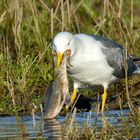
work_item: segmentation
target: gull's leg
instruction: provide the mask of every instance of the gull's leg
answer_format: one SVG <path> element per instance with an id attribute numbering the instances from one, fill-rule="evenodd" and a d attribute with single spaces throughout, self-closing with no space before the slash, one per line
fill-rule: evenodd
<path id="1" fill-rule="evenodd" d="M 102 106 L 101 111 L 104 112 L 105 105 L 107 97 L 107 90 L 104 86 L 104 93 L 102 95 Z"/>
<path id="2" fill-rule="evenodd" d="M 71 96 L 71 99 L 70 104 L 66 105 L 65 109 L 61 112 L 61 115 L 64 115 L 62 116 L 66 115 L 67 112 L 71 104 L 74 102 L 77 95 L 77 88 L 74 88 L 73 92 Z"/>
<path id="3" fill-rule="evenodd" d="M 71 104 L 75 101 L 77 94 L 77 89 L 75 87 L 71 96 Z M 66 105 L 66 112 L 68 110 L 69 106 L 70 105 Z"/>

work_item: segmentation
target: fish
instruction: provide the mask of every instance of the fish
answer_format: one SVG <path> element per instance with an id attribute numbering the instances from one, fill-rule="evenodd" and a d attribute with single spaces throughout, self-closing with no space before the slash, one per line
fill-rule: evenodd
<path id="1" fill-rule="evenodd" d="M 69 96 L 69 88 L 68 84 L 67 67 L 67 63 L 68 57 L 67 53 L 64 53 L 62 61 L 59 69 L 58 70 L 56 77 L 56 79 L 52 82 L 50 84 L 45 93 L 44 100 L 44 115 L 45 119 L 52 119 L 56 117 L 60 112 L 63 107 L 64 104 L 67 98 L 66 96 Z"/>

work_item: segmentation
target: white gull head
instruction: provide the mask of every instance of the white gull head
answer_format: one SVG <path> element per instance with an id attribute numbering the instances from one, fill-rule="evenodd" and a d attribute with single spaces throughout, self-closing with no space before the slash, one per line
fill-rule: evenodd
<path id="1" fill-rule="evenodd" d="M 61 32 L 57 34 L 54 38 L 52 46 L 52 49 L 58 54 L 59 51 L 61 54 L 68 50 L 71 50 L 71 56 L 74 52 L 73 51 L 74 47 L 73 46 L 74 37 L 75 39 L 74 35 L 68 32 Z"/>

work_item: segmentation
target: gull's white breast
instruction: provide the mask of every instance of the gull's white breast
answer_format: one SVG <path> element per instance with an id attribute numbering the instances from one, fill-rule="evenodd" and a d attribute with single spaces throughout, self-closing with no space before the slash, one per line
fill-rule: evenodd
<path id="1" fill-rule="evenodd" d="M 108 63 L 105 55 L 102 51 L 102 47 L 103 49 L 104 47 L 101 43 L 90 36 L 82 34 L 74 35 L 79 39 L 80 43 L 78 46 L 74 46 L 78 48 L 76 53 L 72 56 L 70 60 L 70 64 L 73 66 L 68 69 L 68 71 L 71 78 L 75 81 L 92 85 L 109 85 L 107 84 L 116 79 L 112 74 L 113 72 L 114 71 L 112 67 L 110 67 Z M 75 44 L 77 44 L 76 42 Z"/>

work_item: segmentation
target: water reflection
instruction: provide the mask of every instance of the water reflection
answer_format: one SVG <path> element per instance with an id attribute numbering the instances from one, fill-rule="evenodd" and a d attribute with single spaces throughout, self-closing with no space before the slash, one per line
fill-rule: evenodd
<path id="1" fill-rule="evenodd" d="M 67 139 L 67 135 L 63 133 L 62 129 L 62 125 L 60 123 L 57 119 L 52 119 L 48 120 L 44 120 L 44 129 L 47 130 L 48 134 L 49 134 L 48 137 L 49 140 L 60 140 Z"/>
<path id="2" fill-rule="evenodd" d="M 3 138 L 7 139 L 10 138 L 16 139 L 18 140 L 24 138 L 22 139 L 29 138 L 34 139 L 38 138 L 40 139 L 59 140 L 68 139 L 67 132 L 69 127 L 69 123 L 65 124 L 66 118 L 64 117 L 58 116 L 57 119 L 55 119 L 45 120 L 47 119 L 41 120 L 41 114 L 36 114 L 34 120 L 35 118 L 35 128 L 33 124 L 33 119 L 31 115 L 24 115 L 20 116 L 20 119 L 22 123 L 27 128 L 28 134 L 28 135 L 23 138 L 22 133 L 22 132 L 18 126 L 16 119 L 14 116 L 0 117 L 0 139 Z M 94 112 L 90 112 L 92 113 L 77 113 L 73 123 L 74 123 L 80 132 L 83 128 L 83 124 L 89 125 L 92 126 L 96 125 L 98 128 L 102 128 L 103 124 L 102 123 L 102 117 L 101 113 L 97 114 Z M 106 121 L 116 128 L 117 128 L 118 131 L 122 131 L 123 128 L 124 130 L 125 121 L 127 121 L 128 119 L 128 113 L 131 111 L 125 111 L 127 110 L 123 111 L 109 111 L 105 112 L 105 117 Z M 135 126 L 132 124 L 128 124 L 129 130 L 134 130 Z M 124 121 L 122 121 L 122 117 L 123 119 Z M 97 116 L 97 120 L 96 118 Z"/>

